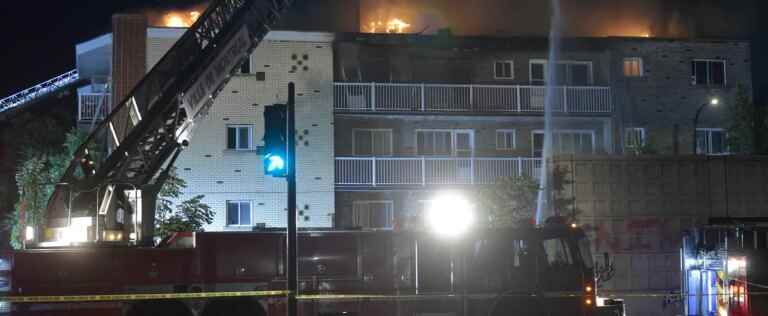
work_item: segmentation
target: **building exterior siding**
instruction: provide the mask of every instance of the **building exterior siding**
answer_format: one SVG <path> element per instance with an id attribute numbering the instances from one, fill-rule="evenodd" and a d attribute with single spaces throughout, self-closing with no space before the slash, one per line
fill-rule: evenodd
<path id="1" fill-rule="evenodd" d="M 720 106 L 706 108 L 702 113 L 698 127 L 726 128 L 729 105 L 734 104 L 737 87 L 741 84 L 747 91 L 751 91 L 752 82 L 750 46 L 748 42 L 724 41 L 627 40 L 618 42 L 613 48 L 610 63 L 614 79 L 612 84 L 620 126 L 616 127 L 646 127 L 650 143 L 661 153 L 674 154 L 673 126 L 679 124 L 679 154 L 691 154 L 692 122 L 697 108 L 714 96 L 721 100 Z M 711 86 L 693 85 L 691 75 L 691 61 L 697 59 L 725 60 L 726 82 L 725 86 Z M 622 60 L 628 57 L 640 57 L 643 61 L 644 75 L 638 78 L 627 78 L 622 75 Z"/>
<path id="2" fill-rule="evenodd" d="M 251 227 L 227 227 L 226 222 L 226 200 L 251 201 L 252 226 L 285 227 L 286 196 L 285 180 L 264 176 L 262 157 L 255 148 L 244 151 L 227 149 L 227 125 L 252 125 L 252 138 L 254 146 L 260 145 L 263 134 L 263 110 L 266 105 L 287 102 L 287 83 L 296 82 L 297 170 L 297 205 L 303 210 L 299 227 L 331 227 L 334 210 L 333 144 L 332 131 L 331 85 L 332 75 L 332 52 L 330 42 L 270 39 L 261 44 L 251 56 L 251 74 L 235 76 L 226 86 L 207 115 L 198 122 L 194 132 L 194 140 L 179 158 L 177 164 L 180 176 L 187 181 L 188 187 L 184 192 L 186 198 L 200 194 L 206 195 L 204 201 L 213 207 L 216 215 L 214 223 L 206 227 L 207 230 L 251 229 Z M 255 72 L 263 72 L 266 80 L 260 81 Z M 292 70 L 299 62 L 309 68 Z"/>
<path id="3" fill-rule="evenodd" d="M 278 31 L 270 33 L 249 58 L 251 73 L 235 75 L 224 88 L 207 115 L 197 120 L 192 143 L 182 153 L 176 163 L 177 174 L 188 183 L 180 201 L 196 195 L 205 195 L 203 202 L 211 206 L 215 214 L 214 222 L 204 228 L 209 231 L 228 230 L 249 230 L 256 226 L 273 227 L 284 227 L 286 207 L 285 194 L 287 189 L 284 180 L 264 176 L 262 157 L 258 152 L 263 134 L 263 106 L 287 102 L 287 87 L 289 82 L 296 83 L 297 164 L 298 204 L 301 211 L 299 227 L 332 227 L 334 209 L 333 132 L 332 128 L 333 68 L 332 34 L 315 32 L 294 32 Z M 140 45 L 142 52 L 134 62 L 145 66 L 147 72 L 163 57 L 185 30 L 178 28 L 146 28 L 146 37 Z M 227 226 L 226 201 L 251 201 L 251 223 L 246 226 Z M 248 150 L 227 150 L 227 127 L 233 125 L 250 126 L 252 147 Z M 90 67 L 89 60 L 84 56 L 79 62 L 84 67 Z M 101 59 L 94 59 L 91 63 L 98 63 Z M 80 126 L 90 126 L 81 121 Z"/>

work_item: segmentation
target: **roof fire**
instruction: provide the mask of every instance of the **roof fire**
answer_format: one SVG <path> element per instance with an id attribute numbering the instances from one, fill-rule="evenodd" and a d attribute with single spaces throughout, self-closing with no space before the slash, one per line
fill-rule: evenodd
<path id="1" fill-rule="evenodd" d="M 178 9 L 150 9 L 145 11 L 144 13 L 147 17 L 150 26 L 161 27 L 174 27 L 179 28 L 190 27 L 200 16 L 204 12 L 208 5 L 207 3 Z"/>

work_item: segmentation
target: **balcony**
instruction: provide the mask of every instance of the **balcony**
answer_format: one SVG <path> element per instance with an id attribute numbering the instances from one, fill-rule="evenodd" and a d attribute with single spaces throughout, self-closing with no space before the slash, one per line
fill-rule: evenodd
<path id="1" fill-rule="evenodd" d="M 82 121 L 103 120 L 109 112 L 110 103 L 110 94 L 102 92 L 92 92 L 86 93 L 80 92 L 78 95 L 78 120 Z M 100 109 L 98 116 L 96 111 Z"/>
<path id="2" fill-rule="evenodd" d="M 498 85 L 464 85 L 365 83 L 334 83 L 334 107 L 337 112 L 358 112 L 367 113 L 406 112 L 434 113 L 447 112 L 502 113 L 519 113 L 528 114 L 543 113 L 545 100 L 546 86 Z M 557 87 L 553 110 L 557 113 L 580 114 L 610 114 L 613 110 L 610 87 L 568 87 Z"/>
<path id="3" fill-rule="evenodd" d="M 335 181 L 338 186 L 362 186 L 366 187 L 389 186 L 419 186 L 442 185 L 465 185 L 494 184 L 499 177 L 516 176 L 524 175 L 534 177 L 538 176 L 541 166 L 541 158 L 454 158 L 415 157 L 403 158 L 381 157 L 337 157 L 335 165 Z"/>

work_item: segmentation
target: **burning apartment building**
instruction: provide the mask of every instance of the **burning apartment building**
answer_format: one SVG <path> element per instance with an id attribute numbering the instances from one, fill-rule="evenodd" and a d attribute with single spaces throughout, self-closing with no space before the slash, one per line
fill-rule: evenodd
<path id="1" fill-rule="evenodd" d="M 203 194 L 216 213 L 214 223 L 204 228 L 209 231 L 249 230 L 285 226 L 284 182 L 264 176 L 259 149 L 263 132 L 263 106 L 286 101 L 288 81 L 297 83 L 298 200 L 300 227 L 395 230 L 417 227 L 426 206 L 437 191 L 470 192 L 506 176 L 537 176 L 541 171 L 546 71 L 554 66 L 558 75 L 555 92 L 553 145 L 556 156 L 605 156 L 729 154 L 725 143 L 728 106 L 734 103 L 738 85 L 751 90 L 751 49 L 747 41 L 718 39 L 692 39 L 679 26 L 683 17 L 671 13 L 660 22 L 621 22 L 623 27 L 593 26 L 591 37 L 569 37 L 564 40 L 561 59 L 552 64 L 547 60 L 548 42 L 540 31 L 547 21 L 534 21 L 522 28 L 493 29 L 471 17 L 486 11 L 490 20 L 498 19 L 487 5 L 454 11 L 455 2 L 351 1 L 324 8 L 340 18 L 319 18 L 303 23 L 314 11 L 305 8 L 270 34 L 223 90 L 209 114 L 198 123 L 192 142 L 177 160 L 178 175 L 188 182 L 184 195 Z M 148 19 L 142 15 L 115 15 L 113 32 L 77 45 L 77 66 L 81 76 L 91 78 L 93 83 L 79 90 L 78 125 L 90 129 L 163 55 L 202 9 L 194 7 L 184 11 L 155 13 Z M 672 290 L 680 287 L 673 272 L 680 264 L 664 259 L 661 269 L 669 278 L 652 278 L 650 273 L 621 277 L 609 286 L 616 290 Z M 585 215 L 579 222 L 622 219 L 629 215 L 608 210 L 602 215 Z M 716 97 L 719 106 L 704 106 L 696 128 L 692 123 L 698 109 Z M 649 255 L 665 259 L 677 250 L 656 249 Z M 638 310 L 660 315 L 671 311 L 646 307 L 634 306 Z M 523 12 L 499 11 L 517 15 L 531 15 L 541 9 L 534 5 Z M 623 271 L 633 267 L 629 258 L 619 268 Z M 466 34 L 491 33 L 486 37 Z"/>

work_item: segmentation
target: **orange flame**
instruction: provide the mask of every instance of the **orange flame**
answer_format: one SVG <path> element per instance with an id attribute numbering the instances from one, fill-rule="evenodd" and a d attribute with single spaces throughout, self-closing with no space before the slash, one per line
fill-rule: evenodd
<path id="1" fill-rule="evenodd" d="M 372 33 L 406 33 L 411 26 L 412 25 L 399 18 L 393 18 L 386 22 L 380 21 L 373 21 L 369 23 L 367 28 L 367 32 Z"/>
<path id="2" fill-rule="evenodd" d="M 163 16 L 163 26 L 168 27 L 190 27 L 200 16 L 200 11 L 191 11 L 189 12 L 172 12 L 168 13 Z"/>

